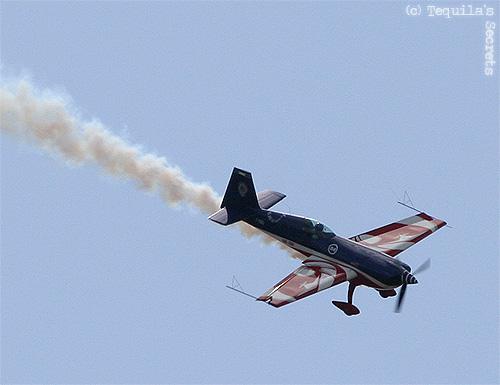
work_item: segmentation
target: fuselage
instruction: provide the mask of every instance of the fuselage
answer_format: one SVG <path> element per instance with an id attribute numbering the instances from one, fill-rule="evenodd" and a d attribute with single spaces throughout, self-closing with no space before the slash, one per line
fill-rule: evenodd
<path id="1" fill-rule="evenodd" d="M 409 266 L 394 258 L 350 240 L 337 235 L 325 225 L 313 219 L 267 210 L 256 210 L 252 215 L 246 218 L 245 222 L 257 228 L 290 247 L 304 254 L 304 259 L 311 255 L 317 256 L 354 270 L 364 284 L 381 290 L 390 289 L 400 286 L 403 282 L 403 273 L 411 270 Z"/>

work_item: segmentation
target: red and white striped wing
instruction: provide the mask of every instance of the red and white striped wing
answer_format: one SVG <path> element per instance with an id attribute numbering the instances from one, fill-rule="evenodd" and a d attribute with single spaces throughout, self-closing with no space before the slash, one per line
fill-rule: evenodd
<path id="1" fill-rule="evenodd" d="M 349 238 L 375 250 L 380 251 L 391 256 L 395 256 L 431 234 L 440 228 L 446 225 L 445 221 L 434 218 L 424 213 L 419 213 L 418 215 L 412 216 L 376 229 Z"/>
<path id="2" fill-rule="evenodd" d="M 266 302 L 276 307 L 280 307 L 346 281 L 355 278 L 357 274 L 353 270 L 320 259 L 313 256 L 304 261 L 302 265 L 281 281 L 275 285 L 257 299 Z"/>

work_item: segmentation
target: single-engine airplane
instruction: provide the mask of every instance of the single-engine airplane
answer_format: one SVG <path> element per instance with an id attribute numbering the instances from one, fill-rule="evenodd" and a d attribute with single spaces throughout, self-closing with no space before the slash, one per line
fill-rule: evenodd
<path id="1" fill-rule="evenodd" d="M 423 212 L 367 232 L 347 238 L 336 235 L 328 226 L 313 219 L 267 210 L 287 196 L 284 194 L 269 190 L 256 193 L 251 173 L 240 169 L 234 168 L 221 205 L 221 209 L 211 215 L 209 219 L 225 226 L 242 221 L 258 229 L 300 253 L 302 257 L 302 265 L 282 280 L 256 299 L 267 303 L 275 307 L 280 307 L 341 283 L 349 281 L 348 302 L 331 301 L 348 316 L 359 314 L 359 310 L 352 302 L 355 286 L 363 285 L 374 288 L 384 298 L 396 296 L 395 288 L 401 287 L 396 305 L 396 313 L 400 310 L 406 291 L 407 285 L 418 283 L 414 275 L 430 267 L 430 260 L 426 261 L 411 274 L 411 267 L 395 258 L 400 253 L 445 225 L 445 221 L 433 217 Z"/>

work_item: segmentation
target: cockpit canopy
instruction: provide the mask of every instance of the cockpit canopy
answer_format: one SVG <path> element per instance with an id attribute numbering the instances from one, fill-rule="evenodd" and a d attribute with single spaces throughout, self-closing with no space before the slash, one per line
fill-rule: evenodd
<path id="1" fill-rule="evenodd" d="M 325 235 L 331 236 L 335 236 L 335 234 L 329 227 L 318 221 L 313 219 L 306 219 L 306 222 L 308 222 L 308 226 L 306 227 L 309 227 L 315 231 L 317 233 L 321 233 Z"/>

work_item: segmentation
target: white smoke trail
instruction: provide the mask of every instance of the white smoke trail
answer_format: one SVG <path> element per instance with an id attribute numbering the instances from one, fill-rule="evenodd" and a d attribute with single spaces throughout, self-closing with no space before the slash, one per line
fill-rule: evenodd
<path id="1" fill-rule="evenodd" d="M 207 214 L 215 212 L 220 206 L 221 198 L 209 185 L 191 182 L 179 168 L 168 164 L 165 158 L 141 151 L 138 147 L 132 146 L 110 132 L 103 124 L 96 120 L 87 122 L 82 121 L 66 99 L 50 91 L 38 92 L 28 80 L 20 80 L 12 83 L 2 83 L 0 90 L 0 127 L 2 131 L 38 145 L 48 152 L 58 154 L 64 159 L 76 164 L 93 163 L 101 167 L 106 173 L 135 181 L 141 189 L 157 192 L 166 203 L 173 205 L 184 203 L 192 206 Z M 273 239 L 264 235 L 257 230 L 244 223 L 239 223 L 240 230 L 247 238 L 259 235 L 265 244 L 274 243 Z M 278 244 L 293 256 L 297 257 L 292 250 L 283 245 Z"/>

